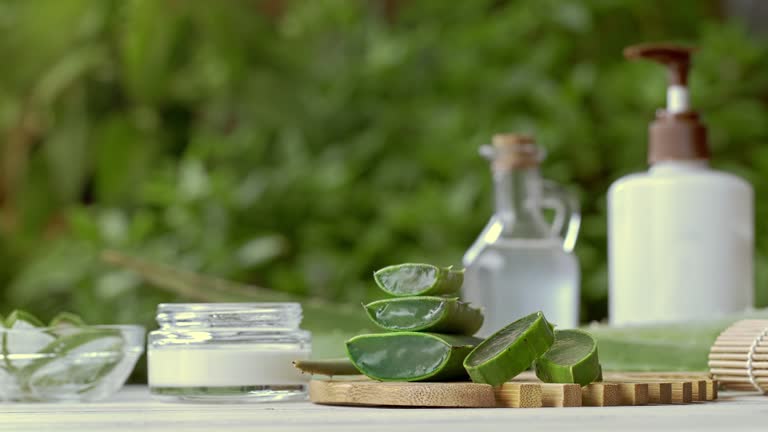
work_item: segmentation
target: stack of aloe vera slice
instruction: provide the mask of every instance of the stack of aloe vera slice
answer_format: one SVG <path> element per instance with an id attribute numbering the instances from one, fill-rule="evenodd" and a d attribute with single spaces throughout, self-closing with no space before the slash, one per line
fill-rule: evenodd
<path id="1" fill-rule="evenodd" d="M 356 370 L 371 378 L 382 381 L 449 381 L 470 378 L 475 382 L 498 386 L 533 366 L 538 377 L 544 382 L 588 384 L 602 379 L 602 369 L 598 359 L 597 344 L 592 336 L 582 330 L 555 330 L 540 311 L 514 321 L 485 340 L 474 337 L 484 320 L 480 310 L 460 300 L 459 293 L 463 280 L 463 271 L 423 264 L 407 263 L 384 268 L 373 273 L 378 287 L 392 297 L 363 305 L 368 316 L 378 327 L 388 332 L 359 335 L 346 342 L 348 356 Z"/>
<path id="2" fill-rule="evenodd" d="M 365 311 L 374 324 L 387 332 L 361 335 L 351 338 L 346 344 L 348 356 L 358 371 L 372 378 L 382 381 L 446 381 L 467 379 L 467 372 L 463 366 L 464 359 L 481 340 L 473 336 L 483 323 L 482 311 L 460 300 L 459 293 L 463 280 L 463 270 L 424 264 L 407 263 L 383 268 L 374 273 L 374 279 L 379 288 L 391 297 L 364 305 Z"/>

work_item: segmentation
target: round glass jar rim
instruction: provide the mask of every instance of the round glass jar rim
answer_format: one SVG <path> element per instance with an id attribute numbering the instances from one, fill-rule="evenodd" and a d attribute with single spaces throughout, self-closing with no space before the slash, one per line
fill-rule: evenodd
<path id="1" fill-rule="evenodd" d="M 156 319 L 161 328 L 281 328 L 298 329 L 302 319 L 302 309 L 300 303 L 162 303 L 158 305 Z"/>

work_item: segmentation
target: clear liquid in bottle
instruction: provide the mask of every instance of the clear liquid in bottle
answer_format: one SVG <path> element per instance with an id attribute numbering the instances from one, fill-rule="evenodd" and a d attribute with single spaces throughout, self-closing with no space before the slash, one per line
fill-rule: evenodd
<path id="1" fill-rule="evenodd" d="M 539 168 L 544 153 L 535 144 L 531 137 L 505 134 L 494 136 L 493 145 L 481 147 L 481 153 L 491 161 L 494 183 L 495 207 L 493 216 L 472 246 L 465 253 L 463 260 L 466 271 L 463 292 L 464 299 L 484 309 L 485 321 L 478 335 L 487 336 L 521 317 L 540 310 L 548 319 L 562 329 L 578 326 L 580 273 L 578 261 L 572 253 L 580 225 L 579 205 L 573 195 L 556 184 L 541 178 Z M 554 210 L 554 220 L 548 223 L 543 210 Z"/>
<path id="2" fill-rule="evenodd" d="M 533 312 L 541 310 L 548 319 L 560 328 L 570 328 L 578 326 L 579 285 L 580 275 L 578 263 L 573 255 L 563 251 L 559 242 L 550 239 L 532 240 L 501 240 L 487 246 L 467 271 L 464 294 L 465 301 L 484 306 L 485 321 L 478 334 L 485 337 L 500 329 L 518 318 Z"/>

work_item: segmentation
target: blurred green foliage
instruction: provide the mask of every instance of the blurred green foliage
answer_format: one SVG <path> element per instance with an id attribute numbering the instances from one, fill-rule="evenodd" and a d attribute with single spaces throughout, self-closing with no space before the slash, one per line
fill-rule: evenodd
<path id="1" fill-rule="evenodd" d="M 151 327 L 156 303 L 182 299 L 147 285 L 135 274 L 106 266 L 98 260 L 99 250 L 112 248 L 173 265 L 303 295 L 354 303 L 374 295 L 371 270 L 388 264 L 411 260 L 456 265 L 491 213 L 490 171 L 476 151 L 494 132 L 533 132 L 549 154 L 543 174 L 574 187 L 582 200 L 584 227 L 576 250 L 583 269 L 583 320 L 601 319 L 605 314 L 607 285 L 605 192 L 612 181 L 627 173 L 645 169 L 647 123 L 664 100 L 665 72 L 655 65 L 622 60 L 623 46 L 644 41 L 671 40 L 700 45 L 692 77 L 693 102 L 708 122 L 715 166 L 744 176 L 757 188 L 757 280 L 759 304 L 768 304 L 768 175 L 768 61 L 768 43 L 723 16 L 717 1 L 582 0 L 364 1 L 339 0 L 189 1 L 153 0 L 2 0 L 0 8 L 0 214 L 0 283 L 4 312 L 19 306 L 47 318 L 62 308 L 81 313 L 91 322 L 140 322 Z"/>

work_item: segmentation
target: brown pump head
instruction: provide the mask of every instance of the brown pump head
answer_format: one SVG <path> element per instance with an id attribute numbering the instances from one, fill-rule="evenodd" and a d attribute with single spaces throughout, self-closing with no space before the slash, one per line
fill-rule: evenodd
<path id="1" fill-rule="evenodd" d="M 691 54 L 696 50 L 693 48 L 670 44 L 641 44 L 625 48 L 624 54 L 627 59 L 648 59 L 665 65 L 668 69 L 667 109 L 661 109 L 656 112 L 656 119 L 649 125 L 649 150 L 648 161 L 652 164 L 656 162 L 667 160 L 695 160 L 708 159 L 710 154 L 707 142 L 706 127 L 700 122 L 698 114 L 690 109 L 688 105 L 688 74 L 691 64 Z"/>
<path id="2" fill-rule="evenodd" d="M 640 44 L 627 47 L 624 50 L 624 56 L 628 59 L 649 59 L 665 65 L 668 69 L 669 74 L 668 79 L 670 85 L 678 85 L 687 86 L 687 81 L 691 54 L 695 52 L 696 48 L 670 44 Z"/>

